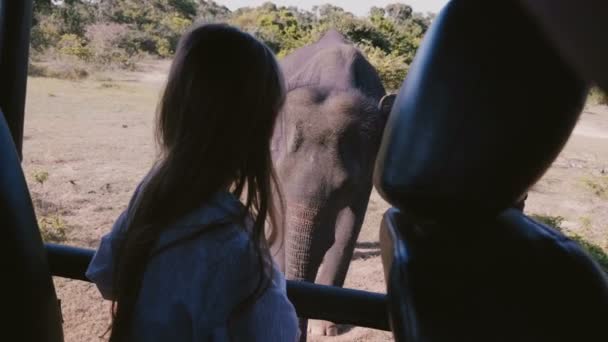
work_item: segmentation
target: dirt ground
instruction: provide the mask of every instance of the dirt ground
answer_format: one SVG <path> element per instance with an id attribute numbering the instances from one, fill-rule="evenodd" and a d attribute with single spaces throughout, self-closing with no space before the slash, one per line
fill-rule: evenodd
<path id="1" fill-rule="evenodd" d="M 137 72 L 96 74 L 83 81 L 71 81 L 42 78 L 29 78 L 26 112 L 24 151 L 24 167 L 39 217 L 55 217 L 55 226 L 65 231 L 65 240 L 61 243 L 94 248 L 103 234 L 109 231 L 114 220 L 125 207 L 135 186 L 152 163 L 155 153 L 152 131 L 155 106 L 165 77 L 168 62 L 148 62 Z M 588 106 L 570 141 L 551 169 L 534 188 L 527 203 L 526 212 L 531 213 L 564 217 L 563 226 L 608 250 L 608 179 L 604 174 L 608 169 L 608 107 Z M 94 286 L 84 282 L 55 278 L 55 283 L 62 305 L 66 342 L 100 341 L 109 324 L 109 303 L 103 301 Z M 382 216 L 388 206 L 375 191 L 372 195 L 359 243 L 346 280 L 346 287 L 385 293 L 384 277 L 379 256 L 378 229 Z M 392 341 L 390 333 L 354 327 L 337 337 L 310 338 L 311 341 Z M 40 184 L 39 174 L 48 172 L 48 179 Z"/>

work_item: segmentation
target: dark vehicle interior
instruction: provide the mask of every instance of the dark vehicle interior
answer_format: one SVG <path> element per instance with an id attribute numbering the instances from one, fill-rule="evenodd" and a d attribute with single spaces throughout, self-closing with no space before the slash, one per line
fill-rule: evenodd
<path id="1" fill-rule="evenodd" d="M 515 1 L 454 0 L 449 3 L 434 21 L 397 96 L 385 132 L 375 171 L 375 187 L 392 206 L 379 228 L 387 295 L 288 280 L 288 294 L 299 316 L 392 331 L 396 341 L 578 341 L 605 340 L 608 311 L 608 278 L 598 265 L 573 242 L 512 207 L 546 171 L 565 145 L 576 123 L 587 94 L 588 84 L 561 56 L 528 13 Z M 3 334 L 25 341 L 63 341 L 61 309 L 52 281 L 53 276 L 88 281 L 84 273 L 95 251 L 63 245 L 43 244 L 21 163 L 32 0 L 0 0 L 0 202 L 0 221 L 4 232 L 2 254 L 4 309 L 10 316 L 3 323 Z M 518 50 L 510 49 L 514 40 L 521 46 Z"/>

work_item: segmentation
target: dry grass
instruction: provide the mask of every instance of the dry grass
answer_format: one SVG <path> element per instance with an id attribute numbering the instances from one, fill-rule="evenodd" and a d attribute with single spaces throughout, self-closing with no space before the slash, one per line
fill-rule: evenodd
<path id="1" fill-rule="evenodd" d="M 49 62 L 45 63 L 30 63 L 28 70 L 28 75 L 31 77 L 41 77 L 54 78 L 66 80 L 76 81 L 84 79 L 88 77 L 90 72 L 87 68 L 80 65 L 80 63 L 58 62 Z"/>
<path id="2" fill-rule="evenodd" d="M 583 179 L 584 185 L 596 196 L 602 199 L 608 199 L 608 176 L 588 176 Z"/>

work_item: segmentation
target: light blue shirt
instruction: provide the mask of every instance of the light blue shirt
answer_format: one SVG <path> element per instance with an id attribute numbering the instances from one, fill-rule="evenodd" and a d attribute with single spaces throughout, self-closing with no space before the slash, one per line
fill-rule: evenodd
<path id="1" fill-rule="evenodd" d="M 136 306 L 131 340 L 148 342 L 163 341 L 297 341 L 300 335 L 296 313 L 286 294 L 286 281 L 275 265 L 273 278 L 269 287 L 254 304 L 243 312 L 232 317 L 231 311 L 253 292 L 259 278 L 258 260 L 252 255 L 252 241 L 249 234 L 241 224 L 230 223 L 201 233 L 208 225 L 226 219 L 243 210 L 242 203 L 227 191 L 218 194 L 210 201 L 163 231 L 157 243 L 155 251 L 147 266 Z M 123 233 L 128 210 L 120 215 L 110 234 L 104 236 L 96 253 L 85 275 L 96 284 L 104 298 L 111 299 L 114 256 Z"/>

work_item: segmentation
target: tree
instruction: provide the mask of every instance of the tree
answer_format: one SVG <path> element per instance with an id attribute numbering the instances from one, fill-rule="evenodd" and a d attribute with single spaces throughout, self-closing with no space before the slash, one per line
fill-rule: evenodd
<path id="1" fill-rule="evenodd" d="M 412 15 L 413 11 L 411 6 L 405 4 L 399 3 L 393 3 L 395 4 L 390 4 L 386 6 L 385 11 L 389 19 L 401 24 L 406 22 Z"/>
<path id="2" fill-rule="evenodd" d="M 375 21 L 373 20 L 377 20 L 381 18 L 384 18 L 386 13 L 384 9 L 379 7 L 373 6 L 370 10 L 370 20 Z"/>
<path id="3" fill-rule="evenodd" d="M 192 23 L 196 15 L 197 9 L 200 4 L 192 0 L 114 0 L 105 9 L 105 21 L 128 25 L 133 30 L 132 39 L 141 51 L 168 57 L 172 55 L 177 45 L 180 36 Z"/>
<path id="4" fill-rule="evenodd" d="M 275 12 L 277 11 L 277 7 L 274 3 L 270 2 L 265 2 L 258 8 L 262 11 L 267 12 Z"/>
<path id="5" fill-rule="evenodd" d="M 59 52 L 90 60 L 118 61 L 122 66 L 133 65 L 133 58 L 142 52 L 167 57 L 172 57 L 181 34 L 195 21 L 202 22 L 227 21 L 254 35 L 264 42 L 281 57 L 300 47 L 316 40 L 329 29 L 335 29 L 341 32 L 367 54 L 371 62 L 378 70 L 387 88 L 392 89 L 401 83 L 426 31 L 435 15 L 415 13 L 410 6 L 398 3 L 389 5 L 384 8 L 372 7 L 367 17 L 358 17 L 340 7 L 329 4 L 313 7 L 312 11 L 301 10 L 296 7 L 278 6 L 271 2 L 267 2 L 257 7 L 240 8 L 232 12 L 226 7 L 210 0 L 65 0 L 58 2 L 51 0 L 34 0 L 34 24 L 32 30 L 32 46 L 36 52 L 52 47 L 60 47 Z"/>
<path id="6" fill-rule="evenodd" d="M 196 16 L 197 20 L 203 22 L 213 22 L 227 19 L 231 16 L 231 11 L 226 7 L 218 4 L 214 1 L 210 1 L 200 0 L 198 6 Z"/>
<path id="7" fill-rule="evenodd" d="M 374 66 L 383 82 L 385 89 L 390 92 L 396 91 L 401 85 L 407 73 L 409 66 L 406 62 L 406 57 L 395 52 L 387 53 L 381 49 L 372 46 L 364 42 L 359 45 L 360 50 L 365 54 L 370 63 Z"/>
<path id="8" fill-rule="evenodd" d="M 77 0 L 66 0 L 62 2 L 56 2 L 49 0 L 35 0 L 31 35 L 31 45 L 34 51 L 38 51 L 57 45 L 64 35 L 75 35 L 79 37 L 83 37 L 87 25 L 88 25 L 96 20 L 96 4 L 85 1 Z"/>
<path id="9" fill-rule="evenodd" d="M 33 3 L 33 12 L 36 14 L 47 14 L 50 12 L 52 5 L 52 1 L 50 0 L 34 0 Z"/>
<path id="10" fill-rule="evenodd" d="M 230 22 L 244 30 L 258 37 L 274 51 L 281 56 L 304 44 L 309 41 L 309 36 L 310 26 L 300 24 L 298 17 L 304 14 L 295 12 L 287 7 L 279 8 L 271 4 L 266 3 L 256 8 L 249 8 L 234 12 Z"/>
<path id="11" fill-rule="evenodd" d="M 350 13 L 345 11 L 340 7 L 335 6 L 330 4 L 325 4 L 320 6 L 313 6 L 312 10 L 316 14 L 319 21 L 331 21 L 348 14 L 353 15 Z"/>
<path id="12" fill-rule="evenodd" d="M 197 12 L 198 5 L 195 0 L 168 0 L 165 8 L 172 10 L 178 13 L 183 17 L 192 20 L 196 16 Z"/>

